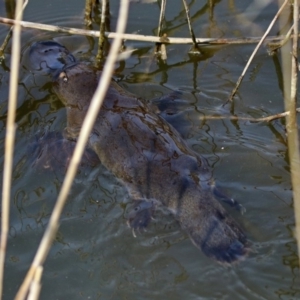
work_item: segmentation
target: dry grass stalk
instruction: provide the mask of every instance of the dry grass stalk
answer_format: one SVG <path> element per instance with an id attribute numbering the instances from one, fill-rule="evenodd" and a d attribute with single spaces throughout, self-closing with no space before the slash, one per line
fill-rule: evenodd
<path id="1" fill-rule="evenodd" d="M 247 70 L 253 59 L 259 48 L 265 39 L 267 35 L 271 29 L 278 18 L 280 14 L 285 7 L 286 4 L 289 3 L 289 0 L 285 0 L 281 7 L 280 8 L 271 22 L 269 26 L 259 42 L 255 48 L 248 61 L 242 73 L 237 82 L 235 87 L 230 95 L 228 100 L 225 104 L 229 101 L 233 101 L 232 100 L 238 89 L 242 81 Z"/>
<path id="2" fill-rule="evenodd" d="M 165 17 L 166 1 L 167 0 L 162 0 L 161 3 L 160 15 L 158 28 L 158 32 L 157 36 L 159 37 L 162 36 L 162 23 Z"/>
<path id="3" fill-rule="evenodd" d="M 3 176 L 2 199 L 1 233 L 0 258 L 0 298 L 2 297 L 3 289 L 4 266 L 9 226 L 9 216 L 11 185 L 12 178 L 13 156 L 14 151 L 15 129 L 16 128 L 15 121 L 16 110 L 18 90 L 19 62 L 21 45 L 20 47 L 21 27 L 18 23 L 13 29 L 12 55 L 11 62 L 10 84 L 9 89 L 9 95 L 8 112 L 6 129 L 5 148 L 5 155 Z M 22 6 L 24 1 L 18 0 L 16 4 L 16 9 L 15 16 L 16 20 L 21 20 L 23 13 Z"/>
<path id="4" fill-rule="evenodd" d="M 71 28 L 44 24 L 24 21 L 18 21 L 11 19 L 0 17 L 0 23 L 11 25 L 18 23 L 25 28 L 29 28 L 61 33 L 65 33 L 72 34 L 95 37 L 100 37 L 99 31 Z M 242 39 L 230 38 L 196 38 L 196 43 L 199 45 L 230 45 L 251 44 L 258 43 L 261 39 L 261 37 L 250 37 Z M 157 43 L 161 43 L 160 37 L 155 36 L 151 36 L 132 34 L 122 34 L 120 38 L 127 40 L 147 42 Z M 175 38 L 169 37 L 167 41 L 164 41 L 164 43 L 169 44 L 193 44 L 193 40 L 190 38 Z M 285 39 L 285 36 L 272 36 L 265 39 L 266 41 L 271 42 L 281 41 L 281 40 Z M 116 38 L 118 34 L 114 32 L 105 32 L 105 36 L 110 39 Z"/>
<path id="5" fill-rule="evenodd" d="M 289 114 L 290 116 L 290 111 L 286 111 L 286 112 L 281 113 L 265 117 L 257 118 L 246 117 L 236 116 L 214 116 L 208 115 L 198 118 L 201 120 L 234 120 L 241 121 L 260 122 L 270 122 L 276 119 L 287 117 Z M 298 108 L 297 107 L 296 112 L 300 113 L 300 108 Z"/>
<path id="6" fill-rule="evenodd" d="M 34 277 L 37 270 L 41 267 L 45 260 L 59 225 L 59 218 L 65 203 L 79 164 L 87 141 L 90 133 L 103 101 L 110 82 L 113 71 L 115 62 L 118 56 L 118 52 L 122 41 L 121 34 L 118 34 L 115 40 L 114 40 L 103 71 L 100 82 L 95 92 L 78 138 L 78 141 L 68 169 L 60 192 L 45 233 L 40 244 L 33 262 L 19 291 L 16 297 L 16 300 L 24 300 Z M 117 33 L 124 33 L 127 21 L 129 0 L 121 0 L 121 2 L 117 26 Z"/>
<path id="7" fill-rule="evenodd" d="M 195 36 L 194 32 L 192 28 L 190 18 L 189 11 L 189 7 L 186 1 L 187 0 L 182 0 L 183 2 L 186 14 L 187 20 L 188 25 L 190 34 L 193 42 L 193 46 L 191 50 L 190 49 L 190 53 L 196 54 L 200 54 L 201 53 L 198 47 Z"/>
<path id="8" fill-rule="evenodd" d="M 162 30 L 163 22 L 165 17 L 166 1 L 167 0 L 162 0 L 161 3 L 160 14 L 158 27 L 158 31 L 157 35 L 160 39 L 161 41 L 165 36 L 166 38 L 166 34 L 162 34 Z M 167 59 L 167 55 L 166 48 L 165 44 L 160 43 L 162 42 L 157 42 L 155 46 L 155 54 L 159 57 L 164 61 Z"/>
<path id="9" fill-rule="evenodd" d="M 300 179 L 300 163 L 299 146 L 299 142 L 297 120 L 296 112 L 297 94 L 298 70 L 298 33 L 299 15 L 299 11 L 298 0 L 294 0 L 293 10 L 294 29 L 294 33 L 292 49 L 291 62 L 291 73 L 290 94 L 290 98 L 285 98 L 285 104 L 289 109 L 290 113 L 287 117 L 288 148 L 291 173 L 292 184 L 293 190 L 294 206 L 296 229 L 295 233 L 298 246 L 298 258 L 300 263 L 300 187 L 299 183 Z M 283 87 L 287 89 L 287 86 Z"/>
<path id="10" fill-rule="evenodd" d="M 39 266 L 36 271 L 32 282 L 30 288 L 29 294 L 28 295 L 27 300 L 37 300 L 39 297 L 40 292 L 41 288 L 41 280 L 43 269 L 43 267 Z"/>

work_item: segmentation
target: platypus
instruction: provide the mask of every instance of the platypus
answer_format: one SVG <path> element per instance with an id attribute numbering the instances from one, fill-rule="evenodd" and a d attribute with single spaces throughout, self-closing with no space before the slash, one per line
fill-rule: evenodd
<path id="1" fill-rule="evenodd" d="M 112 80 L 88 141 L 88 145 L 97 155 L 102 164 L 116 176 L 127 188 L 130 195 L 136 202 L 136 212 L 131 216 L 130 225 L 135 228 L 145 227 L 150 222 L 154 203 L 161 203 L 172 213 L 183 229 L 189 236 L 192 242 L 208 256 L 222 263 L 231 263 L 244 258 L 249 251 L 249 243 L 245 234 L 238 224 L 215 198 L 211 187 L 212 179 L 212 173 L 205 158 L 191 149 L 175 128 L 153 110 L 146 101 L 133 95 L 125 90 Z M 82 62 L 76 62 L 72 59 L 71 63 L 65 60 L 62 67 L 50 71 L 54 77 L 53 90 L 66 107 L 67 111 L 67 126 L 64 133 L 67 139 L 76 141 L 92 97 L 101 77 L 101 71 L 95 69 L 91 66 Z M 52 51 L 44 51 L 46 58 L 41 58 L 48 63 L 51 59 L 46 55 Z M 30 51 L 34 54 L 35 44 Z"/>

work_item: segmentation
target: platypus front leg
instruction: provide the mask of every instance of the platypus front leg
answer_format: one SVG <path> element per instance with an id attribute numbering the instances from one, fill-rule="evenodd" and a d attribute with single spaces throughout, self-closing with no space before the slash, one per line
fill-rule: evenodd
<path id="1" fill-rule="evenodd" d="M 151 221 L 155 209 L 155 205 L 153 201 L 141 200 L 135 200 L 133 205 L 130 209 L 130 211 L 127 216 L 128 221 L 127 222 L 129 226 L 133 229 L 133 233 L 135 237 L 135 230 L 139 230 L 137 231 L 144 230 L 148 226 Z"/>
<path id="2" fill-rule="evenodd" d="M 225 194 L 218 188 L 216 186 L 212 186 L 212 191 L 215 197 L 219 200 L 220 200 L 225 203 L 237 210 L 242 214 L 243 214 L 246 212 L 246 208 L 242 206 L 239 202 L 234 199 L 229 197 Z"/>

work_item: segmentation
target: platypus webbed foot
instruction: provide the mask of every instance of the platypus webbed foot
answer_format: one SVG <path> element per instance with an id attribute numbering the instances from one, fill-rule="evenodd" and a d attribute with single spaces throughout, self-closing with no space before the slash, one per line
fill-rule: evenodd
<path id="1" fill-rule="evenodd" d="M 214 195 L 218 200 L 222 201 L 232 207 L 238 211 L 242 214 L 243 214 L 246 212 L 246 208 L 242 206 L 239 202 L 232 198 L 228 197 L 225 193 L 215 186 L 213 186 L 212 189 Z"/>
<path id="2" fill-rule="evenodd" d="M 220 206 L 220 207 L 201 213 L 198 218 L 198 224 L 196 219 L 184 219 L 183 227 L 189 235 L 193 243 L 207 255 L 221 263 L 227 264 L 236 262 L 244 259 L 250 251 L 250 244 L 246 236 L 243 231 L 231 216 Z"/>
<path id="3" fill-rule="evenodd" d="M 228 264 L 236 262 L 244 259 L 247 255 L 250 249 L 250 248 L 245 245 L 244 241 L 237 240 L 233 240 L 230 244 L 226 244 L 220 247 L 213 248 L 206 245 L 203 245 L 202 250 L 206 255 L 215 259 L 220 262 L 225 264 L 228 263 Z"/>
<path id="4" fill-rule="evenodd" d="M 140 200 L 136 200 L 127 217 L 128 219 L 128 225 L 134 230 L 144 230 L 148 226 L 151 221 L 154 210 L 154 205 L 152 201 Z"/>

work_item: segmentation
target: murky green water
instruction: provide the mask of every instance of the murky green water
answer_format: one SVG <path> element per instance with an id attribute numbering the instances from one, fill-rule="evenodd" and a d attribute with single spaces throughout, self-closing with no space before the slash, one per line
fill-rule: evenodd
<path id="1" fill-rule="evenodd" d="M 177 90 L 181 91 L 181 113 L 170 120 L 174 123 L 184 117 L 186 121 L 181 129 L 190 146 L 208 158 L 218 184 L 247 209 L 246 215 L 231 212 L 244 228 L 253 244 L 253 252 L 243 263 L 230 267 L 225 267 L 206 257 L 194 247 L 171 216 L 159 212 L 147 231 L 134 239 L 125 219 L 129 198 L 125 189 L 104 167 L 82 168 L 76 179 L 62 216 L 59 233 L 45 264 L 41 299 L 298 299 L 300 295 L 299 269 L 297 264 L 296 243 L 293 237 L 294 221 L 291 186 L 284 125 L 281 119 L 270 124 L 223 120 L 202 120 L 205 115 L 234 115 L 246 117 L 258 117 L 283 111 L 279 58 L 268 56 L 264 47 L 259 51 L 246 76 L 232 107 L 222 108 L 254 47 L 253 45 L 206 47 L 202 57 L 193 58 L 188 55 L 189 46 L 169 45 L 167 64 L 158 63 L 152 58 L 153 44 L 127 41 L 126 45 L 137 49 L 116 76 L 122 86 L 140 96 L 151 99 Z M 28 71 L 26 57 L 29 46 L 34 41 L 52 39 L 63 44 L 79 58 L 90 59 L 95 53 L 95 39 L 49 33 L 36 30 L 24 30 L 22 38 L 22 58 L 17 117 L 17 132 L 12 189 L 11 222 L 5 274 L 4 299 L 12 299 L 21 283 L 34 255 L 49 218 L 61 184 L 63 175 L 61 171 L 45 172 L 32 166 L 27 148 L 33 137 L 46 131 L 61 131 L 65 125 L 65 109 L 52 92 L 48 77 L 33 75 Z M 251 23 L 245 20 L 253 15 L 252 9 L 243 14 L 248 5 L 242 1 L 216 1 L 212 11 L 205 1 L 190 1 L 190 10 L 195 33 L 200 37 L 239 37 L 261 35 L 277 11 L 276 1 L 260 12 Z M 84 1 L 31 0 L 25 13 L 24 20 L 83 28 Z M 144 3 L 137 1 L 131 3 L 127 33 L 156 34 L 159 12 L 157 3 Z M 181 0 L 172 0 L 167 3 L 166 30 L 169 36 L 188 37 L 188 30 Z M 2 165 L 10 65 L 10 44 L 1 67 L 0 104 L 1 115 L 0 132 Z M 118 1 L 111 0 L 111 27 L 114 31 L 118 10 Z M 6 16 L 5 4 L 0 1 L 0 16 Z M 2 41 L 8 28 L 1 25 L 0 34 Z M 276 35 L 278 26 L 271 32 Z"/>

